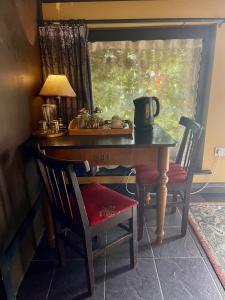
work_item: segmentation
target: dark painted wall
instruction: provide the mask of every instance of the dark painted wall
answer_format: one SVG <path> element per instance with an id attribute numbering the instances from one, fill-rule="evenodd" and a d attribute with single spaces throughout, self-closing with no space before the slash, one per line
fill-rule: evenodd
<path id="1" fill-rule="evenodd" d="M 32 103 L 41 86 L 41 77 L 38 42 L 37 37 L 37 25 L 36 0 L 9 0 L 7 1 L 0 1 L 0 249 L 4 249 L 12 238 L 28 213 L 30 208 L 36 199 L 40 187 L 34 164 L 31 160 L 24 156 L 20 145 L 30 136 L 30 111 Z M 20 250 L 11 262 L 12 281 L 15 291 L 27 266 L 28 262 L 32 255 L 35 245 L 39 238 L 43 222 L 40 222 L 40 216 L 37 216 L 34 225 L 30 227 L 24 239 L 21 244 Z"/>

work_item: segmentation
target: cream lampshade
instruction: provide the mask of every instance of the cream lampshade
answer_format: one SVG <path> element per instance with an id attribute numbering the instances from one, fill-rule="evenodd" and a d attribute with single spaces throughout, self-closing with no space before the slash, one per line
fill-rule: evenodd
<path id="1" fill-rule="evenodd" d="M 46 80 L 44 84 L 39 93 L 40 95 L 45 96 L 54 96 L 71 97 L 75 97 L 76 95 L 67 78 L 66 75 L 49 75 Z"/>
<path id="2" fill-rule="evenodd" d="M 75 91 L 74 91 L 69 82 L 66 76 L 67 75 L 48 75 L 48 76 L 44 84 L 39 93 L 39 95 L 49 97 L 57 97 L 58 101 L 58 117 L 62 117 L 61 97 L 75 97 L 76 95 Z"/>

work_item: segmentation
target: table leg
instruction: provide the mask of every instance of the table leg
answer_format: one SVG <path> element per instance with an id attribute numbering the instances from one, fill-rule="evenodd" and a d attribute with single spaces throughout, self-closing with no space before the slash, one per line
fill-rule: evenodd
<path id="1" fill-rule="evenodd" d="M 162 242 L 164 235 L 164 225 L 166 208 L 167 198 L 167 187 L 166 185 L 168 181 L 167 173 L 169 165 L 169 148 L 167 147 L 162 147 L 159 152 L 158 164 L 159 176 L 159 184 L 157 194 L 157 228 L 156 232 L 157 236 L 157 240 L 156 242 L 160 244 Z"/>

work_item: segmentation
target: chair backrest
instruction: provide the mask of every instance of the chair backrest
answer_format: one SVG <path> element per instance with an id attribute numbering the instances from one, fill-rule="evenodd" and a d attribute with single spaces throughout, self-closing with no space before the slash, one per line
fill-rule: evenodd
<path id="1" fill-rule="evenodd" d="M 35 157 L 37 162 L 38 168 L 41 174 L 46 190 L 48 194 L 50 203 L 54 216 L 59 219 L 63 223 L 69 226 L 74 225 L 81 226 L 84 231 L 89 225 L 89 223 L 78 181 L 74 169 L 74 164 L 70 161 L 63 160 L 52 158 L 42 153 L 38 147 L 35 152 Z"/>
<path id="2" fill-rule="evenodd" d="M 199 148 L 203 130 L 202 126 L 193 120 L 189 118 L 182 116 L 180 120 L 179 124 L 185 127 L 184 133 L 182 139 L 178 153 L 176 159 L 176 163 L 180 164 L 187 172 L 188 176 L 192 176 L 195 170 L 195 167 L 197 155 Z"/>

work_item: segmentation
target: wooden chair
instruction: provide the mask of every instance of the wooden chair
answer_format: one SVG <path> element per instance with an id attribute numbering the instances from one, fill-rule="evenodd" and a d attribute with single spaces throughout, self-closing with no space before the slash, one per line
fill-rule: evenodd
<path id="1" fill-rule="evenodd" d="M 203 130 L 199 124 L 193 120 L 183 116 L 180 119 L 179 124 L 185 127 L 183 136 L 175 162 L 171 162 L 169 165 L 169 170 L 167 174 L 168 178 L 167 189 L 168 187 L 168 194 L 172 194 L 174 200 L 166 206 L 172 206 L 174 211 L 176 210 L 176 206 L 182 206 L 182 218 L 181 235 L 184 236 L 187 230 L 187 222 L 189 206 L 191 187 L 196 164 L 196 158 L 200 145 L 201 137 Z M 139 200 L 138 233 L 138 239 L 141 239 L 143 234 L 144 204 L 144 199 L 147 191 L 154 193 L 157 189 L 158 175 L 157 164 L 149 166 L 145 165 L 136 167 L 136 181 L 137 199 Z M 178 196 L 180 196 L 181 201 L 178 202 Z"/>
<path id="2" fill-rule="evenodd" d="M 137 260 L 137 206 L 138 202 L 128 197 L 99 184 L 95 183 L 87 184 L 80 188 L 74 169 L 73 162 L 69 161 L 54 159 L 45 155 L 37 148 L 36 155 L 36 160 L 48 194 L 53 217 L 56 235 L 57 237 L 56 242 L 59 260 L 63 266 L 63 244 L 60 238 L 66 239 L 66 237 L 59 232 L 64 228 L 69 228 L 71 231 L 80 236 L 82 243 L 82 249 L 76 248 L 76 245 L 73 245 L 77 252 L 85 258 L 86 273 L 87 277 L 89 294 L 92 295 L 95 287 L 93 261 L 94 257 L 104 252 L 105 249 L 123 242 L 129 239 L 130 249 L 130 264 L 131 268 L 135 267 Z M 119 226 L 125 230 L 125 234 L 121 237 L 106 245 L 99 245 L 97 249 L 93 250 L 92 239 L 104 233 L 115 226 Z M 128 225 L 121 224 L 128 221 Z"/>

